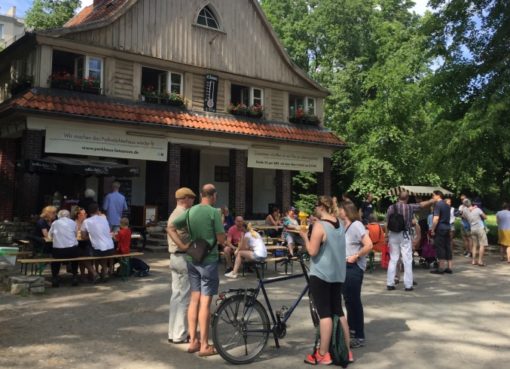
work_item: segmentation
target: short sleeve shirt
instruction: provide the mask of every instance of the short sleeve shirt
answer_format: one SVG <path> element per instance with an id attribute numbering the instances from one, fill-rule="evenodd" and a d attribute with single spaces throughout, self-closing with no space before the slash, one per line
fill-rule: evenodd
<path id="1" fill-rule="evenodd" d="M 93 217 L 85 219 L 82 226 L 82 230 L 84 230 L 88 233 L 92 246 L 95 250 L 104 251 L 114 249 L 114 246 L 111 234 L 110 233 L 110 228 L 106 217 L 98 215 L 91 216 Z"/>
<path id="2" fill-rule="evenodd" d="M 56 248 L 60 249 L 65 248 L 69 248 L 77 245 L 78 243 L 76 235 L 76 231 L 77 229 L 76 224 L 73 220 L 64 217 L 59 219 L 53 223 L 49 231 L 49 233 L 53 240 L 53 248 Z"/>
<path id="3" fill-rule="evenodd" d="M 436 203 L 434 207 L 434 216 L 439 216 L 439 220 L 437 226 L 439 230 L 449 230 L 450 228 L 450 215 L 451 217 L 450 207 L 445 201 L 441 200 Z"/>
<path id="4" fill-rule="evenodd" d="M 189 212 L 189 231 L 191 240 L 202 239 L 207 241 L 210 245 L 214 245 L 211 251 L 206 257 L 203 262 L 203 264 L 211 264 L 218 261 L 218 249 L 216 239 L 216 235 L 225 233 L 221 219 L 220 213 L 216 209 L 209 205 L 197 204 L 175 219 L 172 223 L 177 229 L 184 229 L 187 225 L 187 216 Z M 191 257 L 187 256 L 187 260 L 191 262 Z"/>
<path id="5" fill-rule="evenodd" d="M 472 209 L 467 208 L 463 210 L 463 217 L 469 222 L 471 230 L 478 230 L 483 228 L 484 227 L 483 218 L 482 220 L 483 211 L 479 208 L 475 207 L 477 208 L 470 208 Z"/>
<path id="6" fill-rule="evenodd" d="M 345 233 L 346 251 L 346 257 L 348 257 L 356 254 L 363 248 L 362 240 L 365 235 L 368 231 L 365 227 L 363 223 L 359 221 L 355 221 L 349 226 Z M 362 270 L 366 270 L 366 256 L 363 256 L 358 259 L 357 264 Z"/>
<path id="7" fill-rule="evenodd" d="M 173 211 L 169 217 L 167 224 L 169 225 L 178 217 L 186 212 L 186 209 L 182 206 L 177 206 Z M 182 242 L 186 244 L 190 241 L 189 235 L 187 227 L 176 230 Z M 170 253 L 174 253 L 178 251 L 177 245 L 173 241 L 169 236 L 167 236 L 168 246 L 168 250 Z"/>
<path id="8" fill-rule="evenodd" d="M 36 226 L 34 232 L 34 236 L 39 237 L 44 237 L 43 233 L 42 232 L 45 228 L 48 232 L 49 231 L 51 226 L 46 220 L 41 218 L 36 222 Z"/>
<path id="9" fill-rule="evenodd" d="M 502 230 L 510 230 L 510 210 L 502 210 L 498 212 L 497 211 L 496 216 L 498 224 L 498 228 Z"/>
<path id="10" fill-rule="evenodd" d="M 243 235 L 243 230 L 239 230 L 235 225 L 229 228 L 227 235 L 227 239 L 230 239 L 231 243 L 235 246 L 238 246 L 241 239 Z"/>

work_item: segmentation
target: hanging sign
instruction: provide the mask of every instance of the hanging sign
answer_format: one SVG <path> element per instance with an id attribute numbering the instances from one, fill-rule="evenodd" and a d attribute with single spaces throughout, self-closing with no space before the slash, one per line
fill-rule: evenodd
<path id="1" fill-rule="evenodd" d="M 218 76 L 212 75 L 208 74 L 210 75 L 206 75 L 205 81 L 204 102 L 204 110 L 208 112 L 216 112 L 217 105 L 218 83 L 219 79 Z"/>

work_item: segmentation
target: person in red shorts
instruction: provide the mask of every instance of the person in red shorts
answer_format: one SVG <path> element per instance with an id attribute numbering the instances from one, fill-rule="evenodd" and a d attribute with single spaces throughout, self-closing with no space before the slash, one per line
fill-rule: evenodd
<path id="1" fill-rule="evenodd" d="M 120 228 L 115 237 L 115 238 L 118 243 L 117 250 L 119 254 L 130 254 L 131 238 L 132 233 L 129 227 L 129 222 L 128 218 L 123 217 L 120 221 Z"/>

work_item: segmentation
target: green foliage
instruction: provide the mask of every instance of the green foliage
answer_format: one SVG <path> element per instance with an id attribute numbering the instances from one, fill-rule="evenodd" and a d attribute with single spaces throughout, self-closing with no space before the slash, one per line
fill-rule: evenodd
<path id="1" fill-rule="evenodd" d="M 34 0 L 32 7 L 27 11 L 25 21 L 28 28 L 37 30 L 41 30 L 61 27 L 70 19 L 74 16 L 75 10 L 80 6 L 80 0 Z"/>
<path id="2" fill-rule="evenodd" d="M 315 173 L 308 172 L 300 172 L 292 178 L 292 186 L 293 190 L 292 203 L 300 210 L 307 212 L 308 214 L 312 214 L 315 208 L 318 198 L 316 194 L 317 184 L 317 178 Z"/>
<path id="3" fill-rule="evenodd" d="M 474 192 L 497 197 L 510 192 L 510 131 L 507 127 L 510 114 L 510 16 L 510 2 L 503 0 L 431 0 L 430 5 L 435 9 L 421 17 L 411 12 L 413 1 L 407 0 L 261 0 L 262 6 L 293 59 L 332 92 L 326 101 L 325 124 L 348 142 L 348 150 L 333 156 L 333 175 L 336 194 L 350 190 L 359 194 L 370 192 L 379 197 L 386 195 L 389 188 L 398 185 L 442 185 L 452 190 Z"/>

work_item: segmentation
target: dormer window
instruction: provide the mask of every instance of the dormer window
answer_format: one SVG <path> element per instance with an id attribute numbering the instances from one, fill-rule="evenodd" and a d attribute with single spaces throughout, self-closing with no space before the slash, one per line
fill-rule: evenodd
<path id="1" fill-rule="evenodd" d="M 197 19 L 197 24 L 206 27 L 218 30 L 220 29 L 220 27 L 218 19 L 211 7 L 208 5 L 203 8 L 200 12 Z"/>

